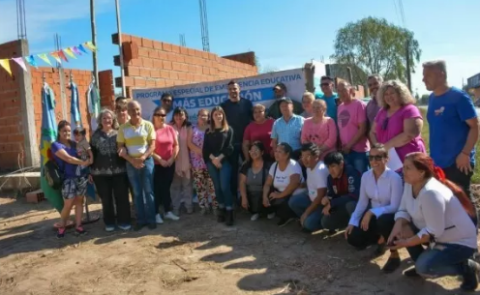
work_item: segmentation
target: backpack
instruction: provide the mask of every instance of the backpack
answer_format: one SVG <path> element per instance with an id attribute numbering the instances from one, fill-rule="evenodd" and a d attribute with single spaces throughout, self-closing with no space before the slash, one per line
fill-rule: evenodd
<path id="1" fill-rule="evenodd" d="M 43 173 L 49 186 L 56 190 L 61 189 L 61 187 L 63 183 L 63 173 L 57 164 L 54 160 L 48 160 L 44 166 L 43 169 Z"/>

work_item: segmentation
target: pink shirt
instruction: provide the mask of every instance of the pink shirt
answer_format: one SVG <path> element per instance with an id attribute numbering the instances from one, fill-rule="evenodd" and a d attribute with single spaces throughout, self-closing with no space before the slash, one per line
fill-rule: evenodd
<path id="1" fill-rule="evenodd" d="M 337 117 L 337 122 L 339 130 L 340 135 L 340 139 L 343 146 L 347 144 L 351 141 L 358 131 L 361 123 L 366 123 L 366 104 L 362 101 L 354 99 L 348 104 L 342 103 L 338 106 Z M 367 152 L 369 149 L 369 143 L 366 134 L 352 147 L 352 151 L 361 152 Z"/>
<path id="2" fill-rule="evenodd" d="M 376 133 L 376 138 L 378 142 L 384 144 L 404 131 L 404 122 L 406 119 L 417 118 L 423 119 L 418 108 L 412 104 L 409 104 L 401 108 L 389 117 L 387 122 L 387 110 L 383 108 L 379 111 L 375 119 L 376 127 L 375 131 Z M 426 152 L 425 145 L 420 135 L 419 135 L 403 146 L 395 148 L 402 162 L 404 161 L 406 155 L 412 152 Z"/>
<path id="3" fill-rule="evenodd" d="M 175 140 L 177 136 L 177 132 L 173 128 L 172 126 L 168 125 L 164 125 L 164 127 L 160 129 L 156 130 L 155 153 L 165 160 L 169 160 L 173 154 L 173 150 L 175 146 Z"/>
<path id="4" fill-rule="evenodd" d="M 325 117 L 322 122 L 315 123 L 312 118 L 305 119 L 301 135 L 301 140 L 302 144 L 310 142 L 315 144 L 320 147 L 325 145 L 328 149 L 323 152 L 320 156 L 322 160 L 326 154 L 335 150 L 336 145 L 337 141 L 337 129 L 335 123 L 333 119 L 329 117 Z"/>

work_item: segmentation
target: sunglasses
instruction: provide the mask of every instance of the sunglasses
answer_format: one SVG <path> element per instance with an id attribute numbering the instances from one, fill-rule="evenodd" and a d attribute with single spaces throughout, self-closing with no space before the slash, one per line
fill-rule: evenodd
<path id="1" fill-rule="evenodd" d="M 374 155 L 376 156 L 371 156 L 367 157 L 369 158 L 369 161 L 380 161 L 386 156 L 380 155 Z"/>
<path id="2" fill-rule="evenodd" d="M 160 114 L 156 113 L 158 114 L 154 114 L 155 117 L 166 117 L 166 114 Z"/>

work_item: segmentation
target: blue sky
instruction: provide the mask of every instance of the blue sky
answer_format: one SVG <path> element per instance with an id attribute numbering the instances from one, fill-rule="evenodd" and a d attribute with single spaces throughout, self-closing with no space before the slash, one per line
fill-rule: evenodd
<path id="1" fill-rule="evenodd" d="M 263 66 L 278 69 L 298 68 L 312 59 L 327 61 L 332 52 L 336 31 L 349 22 L 370 16 L 382 17 L 398 25 L 403 25 L 399 13 L 398 0 L 352 0 L 336 1 L 302 0 L 293 1 L 281 0 L 207 0 L 207 8 L 211 51 L 220 55 L 227 55 L 251 50 L 255 51 Z M 421 61 L 444 58 L 447 62 L 450 85 L 461 86 L 462 80 L 480 72 L 480 38 L 474 38 L 472 34 L 478 30 L 478 12 L 480 8 L 480 0 L 441 1 L 425 0 L 403 0 L 406 27 L 413 31 L 423 51 Z M 187 47 L 201 48 L 201 37 L 198 0 L 121 0 L 122 32 L 172 43 L 179 44 L 179 34 L 185 34 Z M 26 0 L 27 32 L 32 53 L 40 53 L 53 50 L 53 34 L 61 34 L 63 46 L 71 46 L 91 39 L 88 0 Z M 119 73 L 113 64 L 113 55 L 118 53 L 118 48 L 111 43 L 111 34 L 116 32 L 115 9 L 114 0 L 96 0 L 97 18 L 97 40 L 99 48 L 99 69 L 115 69 Z M 0 0 L 0 42 L 16 39 L 15 0 Z M 422 94 L 426 91 L 421 79 L 421 67 L 417 66 L 413 79 L 413 88 Z M 91 70 L 91 58 L 82 57 L 67 66 Z"/>

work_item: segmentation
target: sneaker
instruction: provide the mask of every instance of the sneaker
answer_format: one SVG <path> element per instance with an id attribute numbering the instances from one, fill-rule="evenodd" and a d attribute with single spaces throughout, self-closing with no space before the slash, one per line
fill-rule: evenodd
<path id="1" fill-rule="evenodd" d="M 419 275 L 416 271 L 415 267 L 413 267 L 403 272 L 403 275 L 407 277 L 418 277 Z"/>
<path id="2" fill-rule="evenodd" d="M 130 224 L 127 224 L 123 225 L 118 225 L 118 226 L 121 230 L 128 231 L 131 229 L 131 225 Z"/>
<path id="3" fill-rule="evenodd" d="M 253 221 L 255 221 L 259 219 L 259 214 L 254 214 L 252 215 L 250 220 Z"/>
<path id="4" fill-rule="evenodd" d="M 276 213 L 271 213 L 267 215 L 267 217 L 269 220 L 274 219 L 276 215 L 274 214 Z"/>
<path id="5" fill-rule="evenodd" d="M 78 235 L 83 235 L 87 234 L 87 231 L 82 228 L 84 227 L 80 226 L 78 227 L 76 227 L 75 231 L 77 234 Z"/>
<path id="6" fill-rule="evenodd" d="M 156 224 L 163 224 L 163 220 L 160 215 L 161 214 L 156 214 L 155 219 Z"/>
<path id="7" fill-rule="evenodd" d="M 217 222 L 221 223 L 225 222 L 226 218 L 226 209 L 224 208 L 220 208 L 222 209 L 218 209 L 217 216 Z"/>
<path id="8" fill-rule="evenodd" d="M 283 218 L 276 224 L 280 227 L 282 227 L 288 224 L 294 220 L 293 218 Z"/>
<path id="9" fill-rule="evenodd" d="M 383 266 L 382 271 L 385 273 L 391 273 L 395 271 L 396 269 L 400 267 L 401 261 L 399 257 L 389 257 L 385 265 Z"/>
<path id="10" fill-rule="evenodd" d="M 157 228 L 157 224 L 155 223 L 150 223 L 152 224 L 148 224 L 148 228 L 151 230 L 153 230 Z"/>
<path id="11" fill-rule="evenodd" d="M 164 217 L 165 219 L 169 219 L 174 221 L 178 221 L 180 218 L 175 214 L 171 211 L 169 211 L 169 213 L 168 211 Z"/>
<path id="12" fill-rule="evenodd" d="M 463 281 L 461 285 L 461 289 L 465 291 L 474 291 L 478 288 L 480 269 L 480 265 L 476 262 L 472 260 L 468 260 L 464 265 Z"/>
<path id="13" fill-rule="evenodd" d="M 57 239 L 59 239 L 64 238 L 66 230 L 66 228 L 58 228 L 57 234 L 56 235 Z"/>
<path id="14" fill-rule="evenodd" d="M 113 226 L 105 226 L 105 231 L 108 232 L 113 232 L 115 229 L 115 227 Z"/>
<path id="15" fill-rule="evenodd" d="M 231 209 L 227 210 L 226 211 L 225 220 L 225 224 L 228 226 L 233 226 L 234 222 L 234 211 Z"/>

